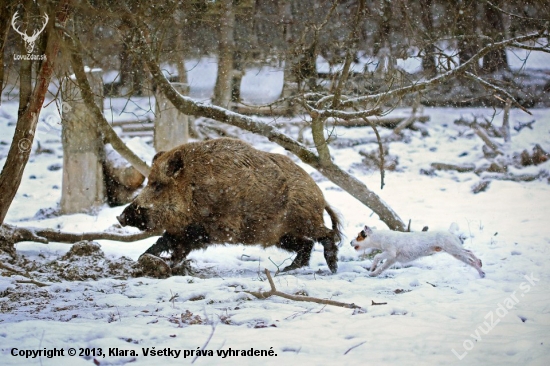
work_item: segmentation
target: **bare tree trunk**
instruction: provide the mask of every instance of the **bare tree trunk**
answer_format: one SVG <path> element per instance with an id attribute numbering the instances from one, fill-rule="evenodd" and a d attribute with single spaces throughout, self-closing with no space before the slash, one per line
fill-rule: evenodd
<path id="1" fill-rule="evenodd" d="M 155 93 L 156 106 L 154 128 L 154 146 L 156 151 L 166 151 L 187 142 L 189 138 L 189 117 L 174 107 L 171 101 L 167 99 L 163 92 L 159 89 Z M 172 83 L 172 86 L 182 95 L 187 96 L 189 93 L 189 85 L 181 83 Z"/>
<path id="2" fill-rule="evenodd" d="M 12 12 L 11 5 L 8 1 L 2 5 L 0 5 L 0 60 L 4 60 L 4 51 L 10 26 L 10 20 Z M 4 88 L 4 62 L 0 62 L 0 95 Z M 0 106 L 1 104 L 1 97 L 0 99 Z"/>
<path id="3" fill-rule="evenodd" d="M 123 30 L 123 37 L 122 48 L 119 55 L 120 65 L 120 85 L 119 94 L 124 96 L 139 95 L 143 95 L 145 90 L 143 71 L 144 66 L 142 62 L 132 54 L 128 48 L 134 36 L 134 29 L 125 24 L 121 27 Z"/>
<path id="4" fill-rule="evenodd" d="M 220 18 L 219 38 L 218 57 L 218 65 L 217 78 L 214 90 L 213 100 L 213 104 L 226 108 L 230 108 L 233 72 L 233 62 L 235 46 L 234 37 L 235 19 L 235 15 L 233 7 L 233 0 L 220 0 L 222 10 Z"/>
<path id="5" fill-rule="evenodd" d="M 176 49 L 175 58 L 176 66 L 178 74 L 178 82 L 180 83 L 189 85 L 188 82 L 188 73 L 185 64 L 185 59 L 187 51 L 185 44 L 184 34 L 182 30 L 184 24 L 185 14 L 180 11 L 176 17 L 176 21 L 180 28 L 180 30 L 176 38 Z M 189 137 L 198 138 L 199 136 L 195 126 L 194 116 L 186 116 L 188 125 L 186 130 Z M 190 89 L 188 86 L 187 90 L 187 94 L 183 95 L 189 95 Z"/>
<path id="6" fill-rule="evenodd" d="M 293 53 L 295 37 L 292 25 L 293 23 L 293 17 L 291 4 L 291 0 L 281 0 L 279 3 L 279 13 L 283 29 L 283 35 L 287 48 L 284 61 L 283 86 L 281 96 L 285 101 L 284 107 L 287 111 L 286 113 L 290 115 L 294 114 L 294 111 L 297 105 L 290 99 L 298 90 L 298 83 L 295 77 L 292 69 L 293 61 Z"/>
<path id="7" fill-rule="evenodd" d="M 502 41 L 505 37 L 504 33 L 505 33 L 502 16 L 499 10 L 488 4 L 485 4 L 485 16 L 487 28 L 487 35 L 495 42 Z M 509 67 L 505 49 L 496 49 L 484 56 L 483 61 L 482 71 L 488 73 L 492 73 L 500 71 L 508 71 Z M 496 0 L 495 4 L 500 5 L 500 1 Z"/>
<path id="8" fill-rule="evenodd" d="M 180 31 L 176 38 L 176 57 L 175 61 L 178 74 L 178 82 L 181 83 L 188 84 L 188 75 L 185 64 L 185 42 L 183 33 Z M 180 26 L 183 26 L 180 18 L 184 16 L 182 14 L 178 19 Z"/>
<path id="9" fill-rule="evenodd" d="M 434 29 L 432 15 L 432 0 L 421 0 L 420 2 L 422 23 L 423 23 L 426 33 L 424 50 L 422 60 L 422 67 L 427 77 L 432 77 L 436 75 L 437 71 L 436 64 L 434 56 L 435 52 L 435 47 L 433 43 L 432 44 L 432 39 L 435 39 L 434 34 Z"/>
<path id="10" fill-rule="evenodd" d="M 132 64 L 129 47 L 131 43 L 131 38 L 127 32 L 123 37 L 122 47 L 120 51 L 119 58 L 120 63 L 119 80 L 119 84 L 120 86 L 117 91 L 116 95 L 126 95 L 132 88 Z"/>
<path id="11" fill-rule="evenodd" d="M 459 62 L 460 66 L 470 59 L 475 55 L 478 49 L 476 31 L 477 24 L 476 17 L 476 7 L 477 1 L 473 0 L 458 0 L 456 3 L 456 21 L 458 41 Z M 477 64 L 472 66 L 473 70 L 477 69 Z"/>
<path id="12" fill-rule="evenodd" d="M 391 51 L 391 42 L 390 38 L 391 34 L 392 7 L 391 1 L 389 0 L 380 0 L 381 11 L 381 20 L 378 25 L 378 31 L 375 37 L 373 51 L 373 55 L 378 55 L 383 48 L 387 48 Z"/>
<path id="13" fill-rule="evenodd" d="M 105 159 L 103 145 L 98 127 L 98 122 L 93 115 L 89 113 L 88 109 L 82 98 L 80 90 L 71 78 L 65 80 L 62 87 L 62 100 L 71 107 L 69 111 L 63 111 L 62 121 L 63 173 L 61 204 L 61 211 L 65 214 L 87 212 L 102 205 L 106 199 L 106 193 L 104 181 L 103 163 Z M 103 86 L 101 70 L 93 70 L 86 73 L 94 95 L 94 102 L 98 105 L 103 106 Z"/>
<path id="14" fill-rule="evenodd" d="M 59 5 L 56 17 L 52 17 L 44 32 L 44 36 L 48 36 L 48 43 L 45 54 L 47 58 L 42 63 L 37 80 L 28 104 L 20 108 L 18 119 L 15 132 L 5 164 L 0 175 L 0 215 L 0 224 L 3 223 L 8 210 L 21 182 L 24 169 L 29 158 L 40 111 L 42 108 L 58 54 L 60 40 L 56 35 L 52 34 L 54 22 L 64 25 L 67 19 L 69 8 L 68 6 L 69 0 L 62 0 Z"/>
<path id="15" fill-rule="evenodd" d="M 233 61 L 233 72 L 231 84 L 231 101 L 236 103 L 241 101 L 241 85 L 244 74 L 243 66 L 244 62 L 243 57 L 244 56 L 242 51 L 236 49 L 234 54 Z"/>

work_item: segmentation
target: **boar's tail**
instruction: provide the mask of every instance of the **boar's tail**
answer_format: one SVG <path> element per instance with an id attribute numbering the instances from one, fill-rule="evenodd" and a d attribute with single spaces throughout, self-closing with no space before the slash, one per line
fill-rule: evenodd
<path id="1" fill-rule="evenodd" d="M 330 217 L 332 222 L 332 229 L 334 233 L 334 239 L 335 243 L 341 243 L 342 239 L 342 226 L 340 218 L 338 214 L 327 204 L 326 203 L 325 208 L 325 209 Z"/>

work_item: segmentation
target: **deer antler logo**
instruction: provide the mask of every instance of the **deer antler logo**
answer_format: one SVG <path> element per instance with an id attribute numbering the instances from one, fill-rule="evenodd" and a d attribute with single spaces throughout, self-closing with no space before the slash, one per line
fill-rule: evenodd
<path id="1" fill-rule="evenodd" d="M 33 51 L 35 45 L 35 41 L 45 28 L 48 22 L 49 18 L 47 14 L 44 14 L 44 23 L 41 29 L 34 31 L 32 36 L 27 36 L 26 31 L 22 32 L 16 27 L 15 23 L 18 17 L 18 12 L 16 11 L 12 18 L 12 22 L 11 23 L 14 30 L 22 36 L 25 43 L 26 49 L 29 54 Z"/>

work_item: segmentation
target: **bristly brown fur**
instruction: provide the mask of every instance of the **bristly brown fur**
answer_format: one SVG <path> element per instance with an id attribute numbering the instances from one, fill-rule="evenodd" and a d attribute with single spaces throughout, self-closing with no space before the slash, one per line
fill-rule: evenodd
<path id="1" fill-rule="evenodd" d="M 337 267 L 337 249 L 334 244 L 341 239 L 341 225 L 338 216 L 326 202 L 320 189 L 309 175 L 286 156 L 257 150 L 245 142 L 235 139 L 223 138 L 214 140 L 184 144 L 169 151 L 155 156 L 148 184 L 131 205 L 127 207 L 119 219 L 121 224 L 135 226 L 145 230 L 164 229 L 167 234 L 161 244 L 162 248 L 173 247 L 173 252 L 183 259 L 191 250 L 213 243 L 231 243 L 275 245 L 298 253 L 296 259 L 286 270 L 307 265 L 313 241 L 319 241 L 325 248 L 325 257 L 333 273 Z M 332 220 L 332 230 L 325 227 L 323 217 L 325 209 Z"/>

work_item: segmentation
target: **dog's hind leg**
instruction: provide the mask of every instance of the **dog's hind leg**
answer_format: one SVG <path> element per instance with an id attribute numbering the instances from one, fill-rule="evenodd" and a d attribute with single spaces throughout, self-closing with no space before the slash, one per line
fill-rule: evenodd
<path id="1" fill-rule="evenodd" d="M 447 252 L 457 259 L 471 266 L 477 270 L 481 278 L 485 278 L 485 273 L 482 269 L 482 264 L 481 260 L 476 257 L 470 250 L 459 248 L 454 248 L 450 250 L 446 250 Z"/>

